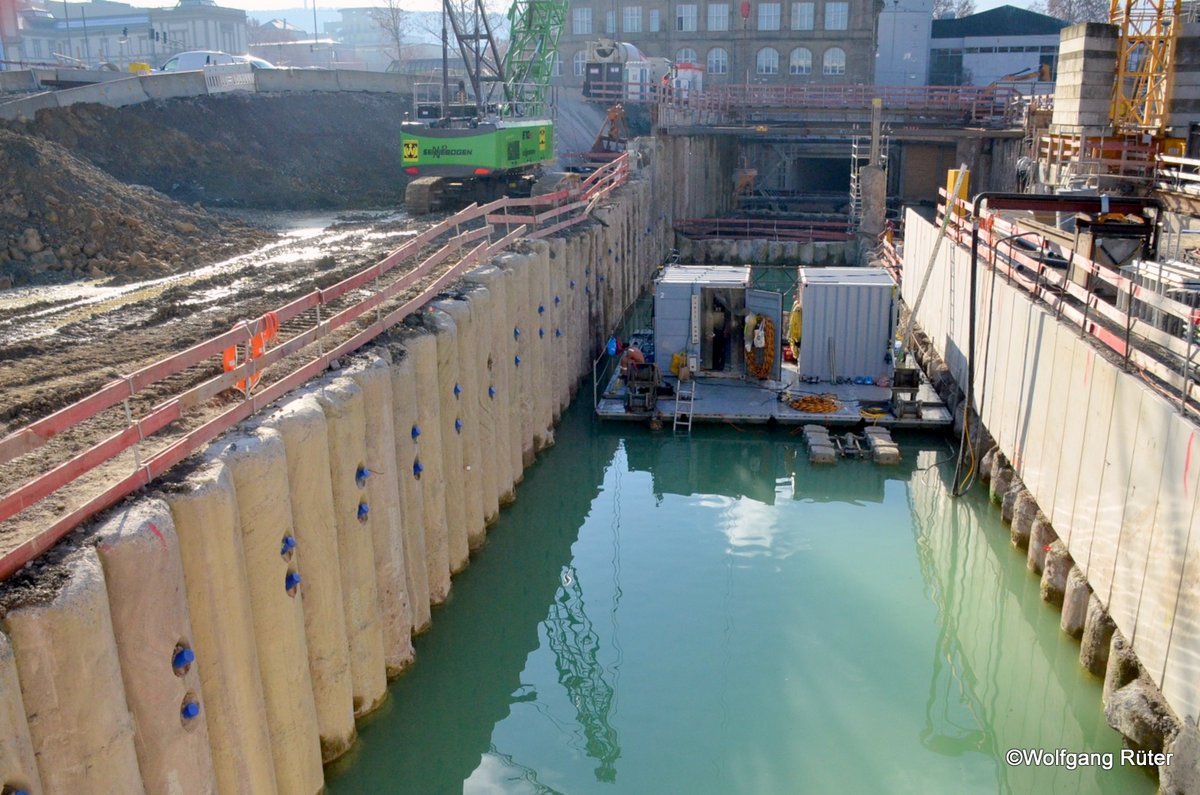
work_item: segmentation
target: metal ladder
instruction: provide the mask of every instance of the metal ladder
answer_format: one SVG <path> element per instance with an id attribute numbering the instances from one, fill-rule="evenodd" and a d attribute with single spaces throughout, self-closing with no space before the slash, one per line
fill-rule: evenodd
<path id="1" fill-rule="evenodd" d="M 679 433 L 681 428 L 690 436 L 693 416 L 693 405 L 696 387 L 694 379 L 686 384 L 680 383 L 676 393 L 673 426 L 673 433 Z"/>

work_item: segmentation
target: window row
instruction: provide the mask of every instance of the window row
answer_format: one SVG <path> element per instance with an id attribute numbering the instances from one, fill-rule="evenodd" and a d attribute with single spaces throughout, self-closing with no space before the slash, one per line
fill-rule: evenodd
<path id="1" fill-rule="evenodd" d="M 1054 54 L 1058 52 L 1058 45 L 1042 45 L 1040 46 L 1013 46 L 957 48 L 945 49 L 935 48 L 931 50 L 935 55 L 941 53 L 952 55 L 971 54 L 1014 53 L 1023 52 L 1027 53 Z"/>
<path id="2" fill-rule="evenodd" d="M 788 75 L 801 76 L 813 74 L 814 57 L 812 51 L 802 46 L 791 50 L 788 60 Z M 846 74 L 846 52 L 840 48 L 833 47 L 826 50 L 822 56 L 821 63 L 822 74 L 828 76 L 840 76 Z M 766 76 L 780 74 L 780 52 L 773 47 L 759 49 L 756 55 L 756 74 Z M 730 73 L 730 55 L 726 49 L 718 47 L 709 50 L 705 64 L 707 73 L 714 75 L 724 75 Z M 587 51 L 581 50 L 573 56 L 573 72 L 576 77 L 584 76 L 587 59 Z M 682 48 L 676 54 L 675 63 L 699 63 L 697 52 L 691 48 Z M 554 74 L 560 74 L 556 58 Z"/>
<path id="3" fill-rule="evenodd" d="M 661 18 L 659 9 L 649 9 L 647 28 L 643 28 L 643 6 L 623 6 L 620 11 L 621 31 L 625 33 L 661 32 Z M 849 30 L 849 3 L 842 0 L 831 0 L 821 4 L 821 25 L 824 30 Z M 778 31 L 784 29 L 785 21 L 783 17 L 784 4 L 780 2 L 761 2 L 756 5 L 755 29 L 761 31 Z M 790 15 L 786 23 L 790 30 L 816 30 L 817 2 L 790 2 Z M 706 7 L 706 32 L 722 32 L 731 30 L 731 7 L 729 3 L 709 3 Z M 700 4 L 680 4 L 675 6 L 675 32 L 699 32 Z M 593 10 L 589 7 L 572 8 L 572 33 L 576 35 L 592 35 L 598 32 L 593 26 Z M 604 11 L 603 34 L 616 35 L 618 14 L 615 8 Z"/>

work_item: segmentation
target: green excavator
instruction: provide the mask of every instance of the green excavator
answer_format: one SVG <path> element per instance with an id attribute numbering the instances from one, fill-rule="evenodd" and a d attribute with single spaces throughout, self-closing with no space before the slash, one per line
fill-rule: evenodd
<path id="1" fill-rule="evenodd" d="M 401 128 L 402 169 L 410 178 L 405 198 L 409 214 L 421 214 L 474 202 L 487 202 L 503 196 L 529 196 L 543 164 L 554 159 L 554 128 L 547 101 L 558 40 L 565 18 L 567 0 L 515 0 L 508 12 L 511 42 L 502 56 L 482 0 L 458 4 L 462 0 L 443 0 L 443 77 L 440 91 L 431 91 L 428 85 L 418 87 L 415 121 L 405 121 Z M 449 77 L 447 20 L 451 27 L 466 69 L 465 78 L 456 80 L 453 88 Z"/>

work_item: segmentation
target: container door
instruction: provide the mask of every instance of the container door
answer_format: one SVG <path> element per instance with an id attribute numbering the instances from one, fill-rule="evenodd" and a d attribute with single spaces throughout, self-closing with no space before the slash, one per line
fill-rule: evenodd
<path id="1" fill-rule="evenodd" d="M 746 311 L 771 319 L 774 329 L 772 344 L 773 348 L 773 357 L 770 378 L 776 381 L 780 380 L 781 351 L 781 341 L 786 331 L 781 325 L 782 311 L 782 294 L 773 291 L 746 289 Z"/>

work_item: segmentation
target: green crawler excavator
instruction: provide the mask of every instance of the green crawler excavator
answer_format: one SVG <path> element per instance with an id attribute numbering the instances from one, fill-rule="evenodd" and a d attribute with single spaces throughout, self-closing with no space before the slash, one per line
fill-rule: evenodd
<path id="1" fill-rule="evenodd" d="M 515 0 L 507 13 L 512 37 L 503 58 L 481 0 L 473 0 L 473 6 L 456 5 L 455 0 L 443 0 L 443 78 L 440 92 L 417 94 L 417 120 L 401 124 L 401 167 L 410 178 L 405 198 L 409 214 L 420 214 L 474 202 L 485 202 L 504 196 L 529 196 L 543 164 L 554 159 L 554 126 L 548 111 L 547 95 L 558 39 L 565 18 L 566 0 Z M 448 20 L 466 68 L 466 80 L 459 80 L 452 95 L 448 72 Z"/>

